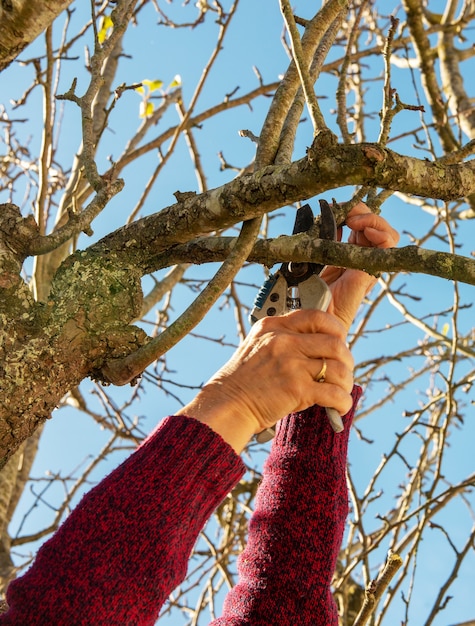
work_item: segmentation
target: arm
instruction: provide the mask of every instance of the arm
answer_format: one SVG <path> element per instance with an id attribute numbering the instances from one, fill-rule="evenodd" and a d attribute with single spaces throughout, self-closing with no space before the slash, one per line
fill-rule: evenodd
<path id="1" fill-rule="evenodd" d="M 269 624 L 311 626 L 318 624 L 337 626 L 338 618 L 330 587 L 343 534 L 347 511 L 346 460 L 348 437 L 355 408 L 361 392 L 356 386 L 353 392 L 353 407 L 343 419 L 345 429 L 341 434 L 334 433 L 322 408 L 315 406 L 300 413 L 290 415 L 281 422 L 265 467 L 263 480 L 256 495 L 255 510 L 250 523 L 248 543 L 239 560 L 238 567 L 240 579 L 238 585 L 227 594 L 223 617 L 213 622 L 213 626 L 249 625 L 256 626 L 269 626 Z"/>
<path id="2" fill-rule="evenodd" d="M 50 540 L 41 548 L 31 569 L 9 587 L 7 597 L 10 609 L 0 620 L 1 626 L 20 626 L 50 623 L 79 626 L 153 625 L 168 594 L 184 578 L 191 549 L 207 518 L 243 474 L 244 466 L 236 453 L 250 437 L 293 410 L 299 410 L 316 403 L 324 405 L 332 399 L 332 405 L 344 413 L 351 406 L 352 358 L 343 340 L 344 329 L 334 317 L 320 311 L 297 311 L 283 318 L 263 321 L 253 329 L 229 363 L 220 370 L 183 412 L 197 419 L 183 415 L 167 418 L 133 455 L 87 495 Z M 322 365 L 321 356 L 328 356 L 328 372 L 325 384 L 314 381 Z"/>
<path id="3" fill-rule="evenodd" d="M 255 511 L 250 523 L 248 544 L 238 563 L 239 583 L 227 596 L 222 618 L 213 622 L 213 626 L 262 626 L 271 624 L 311 626 L 318 624 L 337 626 L 338 617 L 330 586 L 343 533 L 347 510 L 346 461 L 349 431 L 361 390 L 355 387 L 352 392 L 353 406 L 343 420 L 345 427 L 343 433 L 335 434 L 329 424 L 323 409 L 318 406 L 287 416 L 279 426 L 256 498 Z M 375 279 L 364 272 L 328 267 L 323 276 L 331 288 L 333 298 L 329 310 L 348 331 L 362 299 L 374 284 Z M 372 214 L 361 202 L 348 215 L 347 224 L 351 229 L 350 242 L 359 245 L 387 248 L 397 244 L 400 235 L 380 217 Z"/>
<path id="4" fill-rule="evenodd" d="M 10 610 L 0 618 L 0 625 L 31 626 L 37 624 L 115 626 L 130 624 L 136 626 L 154 625 L 161 607 L 171 591 L 185 577 L 189 555 L 200 531 L 211 513 L 245 472 L 243 463 L 228 444 L 207 426 L 188 417 L 172 417 L 164 420 L 140 448 L 96 487 L 90 491 L 51 539 L 41 547 L 33 565 L 25 575 L 10 584 L 7 595 Z"/>
<path id="5" fill-rule="evenodd" d="M 267 428 L 286 415 L 314 405 L 335 407 L 342 415 L 354 404 L 351 397 L 353 360 L 345 343 L 347 329 L 337 293 L 339 286 L 345 286 L 345 273 L 331 283 L 334 299 L 332 314 L 315 311 L 295 311 L 281 318 L 267 318 L 256 324 L 234 356 L 211 380 L 179 416 L 167 419 L 134 454 L 86 496 L 53 537 L 40 550 L 33 566 L 23 577 L 11 583 L 7 596 L 10 608 L 0 619 L 1 626 L 48 623 L 74 625 L 153 625 L 163 601 L 185 575 L 188 557 L 199 532 L 212 511 L 243 474 L 243 464 L 237 455 L 252 435 Z M 286 465 L 286 455 L 312 443 L 314 417 L 305 428 L 312 411 L 299 421 L 294 415 L 288 419 L 290 438 L 286 437 L 284 428 L 275 442 L 268 471 L 272 489 L 265 489 L 262 498 L 264 510 L 287 490 L 280 486 L 298 481 L 296 470 L 304 471 L 299 462 Z M 378 229 L 377 216 L 357 215 L 350 227 L 371 241 Z M 329 453 L 339 459 L 339 466 L 346 453 L 346 439 L 317 447 L 320 467 Z M 259 515 L 252 521 L 258 537 L 268 535 L 269 551 L 279 535 L 275 526 L 266 530 L 266 518 Z M 327 572 L 339 535 L 338 530 L 328 550 L 322 545 L 324 568 Z M 350 311 L 364 285 L 361 279 L 354 295 L 342 289 L 352 306 L 345 308 L 345 316 Z M 317 382 L 324 358 L 328 361 L 325 382 Z M 315 498 L 308 501 L 323 513 Z M 335 519 L 340 521 L 343 510 L 339 507 Z M 284 468 L 273 475 L 274 464 Z M 326 590 L 320 597 L 329 597 Z"/>

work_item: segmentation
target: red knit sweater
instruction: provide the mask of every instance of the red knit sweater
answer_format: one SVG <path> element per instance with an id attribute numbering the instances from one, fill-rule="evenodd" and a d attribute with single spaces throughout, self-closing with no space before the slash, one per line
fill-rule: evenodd
<path id="1" fill-rule="evenodd" d="M 9 610 L 0 617 L 0 626 L 138 626 L 153 625 L 168 594 L 185 578 L 188 559 L 198 535 L 211 513 L 245 472 L 242 461 L 221 438 L 205 425 L 191 418 L 176 416 L 167 418 L 128 459 L 86 495 L 52 538 L 41 547 L 33 565 L 23 576 L 10 584 L 7 594 Z M 248 544 L 239 560 L 239 582 L 226 598 L 222 617 L 213 622 L 213 626 L 337 626 L 338 620 L 330 586 L 347 514 L 347 493 L 345 473 L 348 432 L 360 390 L 355 387 L 353 408 L 344 420 L 346 430 L 338 435 L 334 434 L 322 409 L 317 407 L 287 417 L 281 422 L 266 463 L 249 528 Z"/>

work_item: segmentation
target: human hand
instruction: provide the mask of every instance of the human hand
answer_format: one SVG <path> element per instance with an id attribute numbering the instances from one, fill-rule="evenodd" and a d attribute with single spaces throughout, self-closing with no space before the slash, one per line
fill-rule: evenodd
<path id="1" fill-rule="evenodd" d="M 334 267 L 326 267 L 321 276 L 329 286 L 332 293 L 332 300 L 328 310 L 340 320 L 348 331 L 353 321 L 362 300 L 375 284 L 376 278 L 360 270 L 349 269 Z M 399 233 L 389 225 L 385 219 L 372 213 L 365 203 L 361 202 L 352 208 L 346 219 L 346 224 L 351 230 L 348 241 L 350 243 L 365 247 L 390 248 L 396 246 L 399 240 Z"/>
<path id="2" fill-rule="evenodd" d="M 247 337 L 227 364 L 216 373 L 191 403 L 179 412 L 194 417 L 208 424 L 239 452 L 253 435 L 274 425 L 279 419 L 292 412 L 305 409 L 315 404 L 334 407 L 342 416 L 352 407 L 351 391 L 353 386 L 353 358 L 345 342 L 346 330 L 336 317 L 322 311 L 305 309 L 293 311 L 283 316 L 264 318 L 255 324 Z M 317 383 L 316 379 L 321 371 L 324 357 L 327 365 L 325 381 Z"/>

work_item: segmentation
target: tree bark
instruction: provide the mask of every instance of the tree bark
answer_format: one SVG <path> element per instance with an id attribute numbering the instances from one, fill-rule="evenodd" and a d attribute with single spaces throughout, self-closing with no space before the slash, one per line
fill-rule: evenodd
<path id="1" fill-rule="evenodd" d="M 329 190 L 349 185 L 368 185 L 424 197 L 449 201 L 459 199 L 475 193 L 475 162 L 447 164 L 404 156 L 375 144 L 360 144 L 354 145 L 326 144 L 325 137 L 317 136 L 304 159 L 286 165 L 268 166 L 252 174 L 239 177 L 220 187 L 201 194 L 191 194 L 182 201 L 115 231 L 90 248 L 99 254 L 113 250 L 117 255 L 141 270 L 145 274 L 155 270 L 156 255 L 177 244 L 185 243 L 201 234 L 230 227 L 240 222 L 258 217 L 284 206 L 322 194 Z"/>
<path id="2" fill-rule="evenodd" d="M 65 393 L 88 376 L 101 377 L 100 371 L 107 361 L 128 356 L 147 341 L 144 333 L 129 323 L 140 314 L 142 303 L 140 280 L 142 276 L 155 270 L 158 255 L 181 243 L 187 243 L 198 235 L 224 228 L 343 185 L 371 185 L 429 197 L 451 200 L 475 193 L 474 161 L 458 164 L 425 161 L 403 156 L 375 144 L 339 145 L 322 133 L 316 139 L 304 159 L 284 166 L 268 166 L 251 175 L 239 177 L 217 189 L 198 195 L 186 194 L 183 201 L 117 230 L 84 251 L 77 252 L 65 260 L 53 279 L 51 291 L 46 302 L 35 302 L 20 275 L 22 262 L 26 256 L 42 246 L 47 237 L 40 236 L 32 218 L 22 218 L 17 208 L 12 205 L 3 205 L 3 220 L 0 226 L 0 314 L 3 319 L 0 341 L 0 352 L 2 397 L 8 399 L 0 404 L 0 466 L 48 418 Z M 416 249 L 410 256 L 417 269 L 421 257 Z M 331 257 L 330 261 L 339 266 L 341 260 Z"/>
<path id="3" fill-rule="evenodd" d="M 0 41 L 0 72 L 4 69 L 40 34 L 45 31 L 57 16 L 71 4 L 73 0 L 44 0 L 40 3 L 29 0 L 1 0 L 0 7 L 1 36 Z"/>

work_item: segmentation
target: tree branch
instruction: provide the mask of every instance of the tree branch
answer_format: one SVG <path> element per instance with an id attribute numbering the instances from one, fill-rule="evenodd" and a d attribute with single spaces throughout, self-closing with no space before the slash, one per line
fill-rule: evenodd
<path id="1" fill-rule="evenodd" d="M 175 245 L 185 243 L 205 233 L 233 226 L 238 222 L 258 217 L 284 206 L 321 194 L 329 190 L 347 185 L 361 185 L 368 184 L 405 193 L 447 200 L 454 200 L 475 193 L 475 161 L 448 165 L 403 156 L 373 144 L 345 145 L 327 145 L 322 149 L 318 135 L 305 158 L 287 165 L 265 167 L 250 175 L 241 176 L 220 187 L 187 199 L 126 226 L 108 235 L 88 250 L 97 252 L 112 251 L 147 274 L 156 269 L 153 258 Z M 331 263 L 340 264 L 338 259 L 331 259 Z"/>
<path id="2" fill-rule="evenodd" d="M 469 284 L 475 285 L 475 259 L 449 253 L 421 248 L 414 245 L 390 249 L 365 248 L 351 244 L 334 242 L 314 238 L 306 233 L 290 236 L 282 236 L 275 239 L 257 240 L 247 260 L 269 267 L 282 262 L 311 262 L 363 270 L 374 275 L 384 272 L 410 272 L 426 274 Z M 191 261 L 196 264 L 221 261 L 227 257 L 235 242 L 235 237 L 202 237 L 183 245 L 174 247 L 171 251 L 158 256 L 154 260 L 156 269 L 187 261 Z"/>
<path id="3" fill-rule="evenodd" d="M 438 84 L 435 68 L 435 58 L 428 35 L 424 29 L 423 22 L 423 10 L 419 0 L 403 0 L 402 4 L 407 14 L 407 21 L 414 47 L 417 53 L 421 76 L 427 98 L 430 104 L 434 121 L 445 152 L 450 152 L 458 148 L 458 143 L 449 125 L 446 107 L 441 89 Z"/>
<path id="4" fill-rule="evenodd" d="M 360 612 L 354 621 L 353 626 L 364 626 L 367 622 L 375 608 L 378 601 L 389 585 L 393 577 L 402 564 L 402 560 L 400 556 L 396 554 L 390 554 L 382 572 L 378 579 L 371 582 L 365 592 L 365 600 Z"/>
<path id="5" fill-rule="evenodd" d="M 71 4 L 73 0 L 51 0 L 47 2 L 35 3 L 28 0 L 15 0 L 15 2 L 2 2 L 0 6 L 0 22 L 2 26 L 2 34 L 0 44 L 0 72 L 4 69 L 41 33 L 48 28 L 56 17 Z"/>
<path id="6" fill-rule="evenodd" d="M 327 126 L 316 97 L 306 63 L 304 61 L 304 57 L 300 37 L 289 0 L 280 0 L 280 7 L 290 37 L 294 62 L 296 66 L 312 122 L 315 134 L 322 130 L 327 129 Z"/>
<path id="7" fill-rule="evenodd" d="M 116 385 L 123 385 L 137 378 L 143 372 L 145 368 L 175 345 L 195 327 L 204 317 L 211 307 L 230 283 L 245 261 L 260 229 L 260 220 L 255 220 L 244 222 L 239 238 L 235 241 L 235 245 L 213 278 L 192 303 L 166 330 L 146 344 L 126 357 L 106 363 L 102 370 L 107 381 Z"/>
<path id="8" fill-rule="evenodd" d="M 276 92 L 260 134 L 261 141 L 258 148 L 257 159 L 259 163 L 273 163 L 278 150 L 282 129 L 300 84 L 300 78 L 295 63 L 291 62 Z M 338 0 L 329 0 L 307 24 L 301 41 L 302 53 L 302 63 L 307 67 L 329 26 L 341 13 L 345 13 L 347 9 L 346 4 Z"/>

